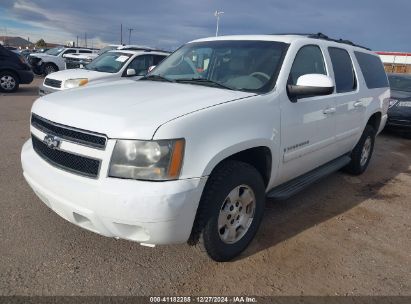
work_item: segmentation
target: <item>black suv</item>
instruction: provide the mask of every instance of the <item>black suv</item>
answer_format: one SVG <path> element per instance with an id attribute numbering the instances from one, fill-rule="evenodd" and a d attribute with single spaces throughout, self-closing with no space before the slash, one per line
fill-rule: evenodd
<path id="1" fill-rule="evenodd" d="M 388 112 L 388 116 L 387 127 L 393 129 L 403 132 L 404 136 L 411 139 L 411 75 L 403 74 L 388 74 L 388 78 L 390 83 L 391 93 L 391 97 L 390 106 Z"/>
<path id="2" fill-rule="evenodd" d="M 0 92 L 14 92 L 18 90 L 20 84 L 29 84 L 33 81 L 34 75 L 29 66 L 23 57 L 11 51 L 0 45 Z"/>

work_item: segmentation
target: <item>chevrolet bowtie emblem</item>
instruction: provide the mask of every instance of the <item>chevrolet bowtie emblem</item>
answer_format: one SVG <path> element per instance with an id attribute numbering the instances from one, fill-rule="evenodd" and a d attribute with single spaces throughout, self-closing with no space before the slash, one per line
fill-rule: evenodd
<path id="1" fill-rule="evenodd" d="M 57 149 L 59 148 L 61 143 L 61 139 L 55 136 L 51 135 L 46 135 L 43 140 L 43 144 L 44 142 L 46 144 L 48 148 L 53 149 Z"/>

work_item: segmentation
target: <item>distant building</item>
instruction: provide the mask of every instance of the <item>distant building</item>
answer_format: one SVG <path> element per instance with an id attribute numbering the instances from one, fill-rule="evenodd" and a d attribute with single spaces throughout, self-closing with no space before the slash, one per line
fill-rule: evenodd
<path id="1" fill-rule="evenodd" d="M 27 40 L 20 37 L 6 36 L 0 36 L 0 44 L 14 47 L 22 49 L 31 48 L 35 47 L 34 46 L 34 44 Z"/>
<path id="2" fill-rule="evenodd" d="M 411 73 L 411 53 L 401 52 L 377 52 L 377 53 L 380 57 L 384 65 L 386 72 L 391 73 Z"/>

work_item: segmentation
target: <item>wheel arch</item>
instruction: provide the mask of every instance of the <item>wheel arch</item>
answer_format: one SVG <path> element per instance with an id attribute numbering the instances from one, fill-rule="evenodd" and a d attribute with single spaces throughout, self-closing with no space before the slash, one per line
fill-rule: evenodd
<path id="1" fill-rule="evenodd" d="M 377 111 L 372 114 L 367 121 L 366 125 L 369 125 L 373 127 L 376 132 L 378 132 L 381 124 L 382 118 L 382 113 L 379 111 Z"/>
<path id="2" fill-rule="evenodd" d="M 11 74 L 15 75 L 19 82 L 21 82 L 21 81 L 20 77 L 18 73 L 12 69 L 8 68 L 3 68 L 5 69 L 0 69 L 0 73 L 6 72 L 13 73 Z"/>

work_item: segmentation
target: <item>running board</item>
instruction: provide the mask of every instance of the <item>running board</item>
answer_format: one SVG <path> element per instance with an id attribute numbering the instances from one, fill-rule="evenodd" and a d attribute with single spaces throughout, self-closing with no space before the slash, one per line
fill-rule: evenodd
<path id="1" fill-rule="evenodd" d="M 288 182 L 287 182 L 272 189 L 267 193 L 267 197 L 277 200 L 283 200 L 287 199 L 292 196 L 301 191 L 318 180 L 342 168 L 348 164 L 351 160 L 350 156 L 345 155 L 338 158 L 309 172 Z"/>

